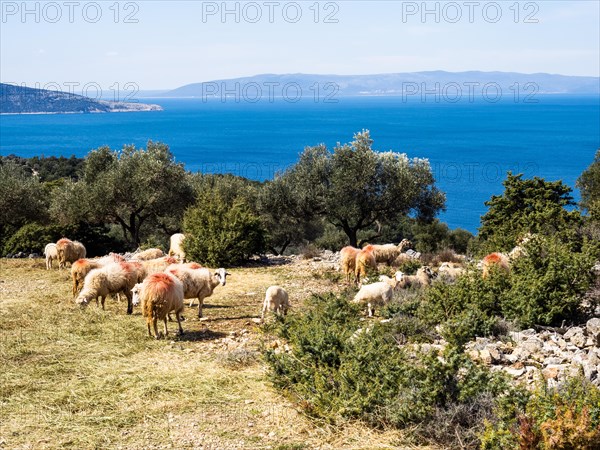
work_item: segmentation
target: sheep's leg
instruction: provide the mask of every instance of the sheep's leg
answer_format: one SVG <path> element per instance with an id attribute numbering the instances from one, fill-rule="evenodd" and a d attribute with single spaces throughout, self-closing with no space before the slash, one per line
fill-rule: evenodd
<path id="1" fill-rule="evenodd" d="M 261 318 L 261 322 L 264 322 L 265 314 L 266 314 L 267 306 L 268 305 L 264 304 L 262 309 Z"/>
<path id="2" fill-rule="evenodd" d="M 149 337 L 153 337 L 151 330 L 151 321 L 149 320 L 147 320 L 147 325 L 148 333 Z"/>
<path id="3" fill-rule="evenodd" d="M 368 303 L 368 317 L 373 317 L 373 308 L 371 303 Z"/>
<path id="4" fill-rule="evenodd" d="M 127 314 L 130 315 L 132 314 L 133 310 L 132 298 L 132 294 L 131 291 L 126 290 L 125 289 L 123 293 L 124 293 L 127 299 Z"/>
<path id="5" fill-rule="evenodd" d="M 154 337 L 157 339 L 161 338 L 160 337 L 159 333 L 158 335 L 157 322 L 157 317 L 153 317 L 153 321 Z"/>
<path id="6" fill-rule="evenodd" d="M 166 316 L 163 320 L 164 322 L 164 335 L 165 337 L 168 336 L 167 320 Z"/>
<path id="7" fill-rule="evenodd" d="M 190 301 L 189 306 L 190 308 L 193 307 L 194 303 L 194 299 L 193 297 Z"/>
<path id="8" fill-rule="evenodd" d="M 105 310 L 105 301 L 106 297 L 104 296 L 102 296 L 100 297 L 101 301 L 101 305 L 103 310 Z M 98 303 L 98 301 L 96 298 L 96 302 Z"/>
<path id="9" fill-rule="evenodd" d="M 184 333 L 181 323 L 181 319 L 180 315 L 181 311 L 177 311 L 176 314 L 176 316 L 178 324 L 179 331 L 179 335 L 183 335 Z"/>
<path id="10" fill-rule="evenodd" d="M 198 311 L 198 318 L 202 318 L 202 310 L 204 298 L 202 298 L 198 297 L 199 302 Z"/>

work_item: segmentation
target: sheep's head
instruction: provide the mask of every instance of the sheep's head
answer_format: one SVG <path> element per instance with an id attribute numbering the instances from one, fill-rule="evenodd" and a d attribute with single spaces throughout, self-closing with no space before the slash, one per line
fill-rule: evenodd
<path id="1" fill-rule="evenodd" d="M 92 296 L 91 295 L 87 295 L 85 291 L 81 291 L 75 300 L 75 303 L 79 305 L 83 308 L 86 307 L 92 298 Z"/>
<path id="2" fill-rule="evenodd" d="M 231 274 L 229 273 L 223 268 L 219 268 L 214 274 L 219 280 L 220 284 L 223 286 L 225 286 L 226 282 L 226 277 Z"/>
<path id="3" fill-rule="evenodd" d="M 418 272 L 424 273 L 428 278 L 432 279 L 436 277 L 438 275 L 428 266 L 422 266 L 422 267 L 418 269 Z"/>
<path id="4" fill-rule="evenodd" d="M 404 239 L 398 244 L 398 248 L 399 246 L 401 252 L 411 248 L 412 247 L 412 243 L 408 239 Z"/>
<path id="5" fill-rule="evenodd" d="M 140 296 L 142 285 L 142 283 L 138 283 L 131 289 L 132 295 L 132 302 L 133 306 L 137 306 L 140 302 Z"/>

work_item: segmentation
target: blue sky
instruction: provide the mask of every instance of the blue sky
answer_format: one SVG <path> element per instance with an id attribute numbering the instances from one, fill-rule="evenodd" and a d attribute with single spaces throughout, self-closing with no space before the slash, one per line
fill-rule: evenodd
<path id="1" fill-rule="evenodd" d="M 135 83 L 142 89 L 167 89 L 194 82 L 267 73 L 309 73 L 362 74 L 440 70 L 455 71 L 476 70 L 489 71 L 542 72 L 594 76 L 600 76 L 600 1 L 568 1 L 428 2 L 424 5 L 430 12 L 423 17 L 423 2 L 379 1 L 312 1 L 306 2 L 267 1 L 247 2 L 228 2 L 226 6 L 233 12 L 222 17 L 222 2 L 182 2 L 144 1 L 116 3 L 76 1 L 73 7 L 66 2 L 27 2 L 29 13 L 23 16 L 22 3 L 2 1 L 2 16 L 0 24 L 0 81 L 36 84 L 97 83 L 105 89 L 114 84 Z"/>

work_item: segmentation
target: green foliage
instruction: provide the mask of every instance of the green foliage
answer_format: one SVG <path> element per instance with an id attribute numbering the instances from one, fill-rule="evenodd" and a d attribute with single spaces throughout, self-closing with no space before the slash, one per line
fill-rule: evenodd
<path id="1" fill-rule="evenodd" d="M 557 387 L 549 388 L 542 384 L 528 396 L 507 397 L 498 403 L 496 414 L 500 420 L 487 423 L 482 438 L 482 449 L 498 449 L 581 450 L 592 450 L 597 448 L 600 441 L 600 389 L 582 376 L 576 376 L 568 379 Z"/>
<path id="2" fill-rule="evenodd" d="M 358 419 L 378 427 L 405 427 L 418 424 L 426 425 L 439 412 L 456 405 L 470 404 L 484 394 L 496 395 L 511 389 L 504 379 L 488 372 L 455 350 L 449 349 L 440 360 L 435 352 L 408 351 L 398 345 L 398 333 L 412 334 L 412 328 L 405 322 L 393 322 L 388 324 L 372 323 L 358 331 L 360 325 L 357 307 L 340 296 L 312 296 L 308 301 L 308 309 L 301 314 L 292 314 L 281 324 L 279 334 L 289 342 L 291 354 L 266 350 L 265 357 L 271 368 L 271 377 L 274 383 L 297 398 L 308 414 L 334 423 L 344 419 Z M 468 425 L 481 428 L 481 421 Z M 418 324 L 414 329 L 420 331 Z M 449 435 L 454 436 L 454 429 Z"/>
<path id="3" fill-rule="evenodd" d="M 58 225 L 42 225 L 33 222 L 27 224 L 20 228 L 13 234 L 9 238 L 4 245 L 3 254 L 13 254 L 18 252 L 43 254 L 44 249 L 47 244 L 57 242 L 60 238 L 65 237 L 82 242 L 86 246 L 87 256 L 92 257 L 105 255 L 112 251 L 117 252 L 124 251 L 124 243 L 108 234 L 108 229 L 103 226 L 90 226 L 84 223 L 64 226 Z"/>
<path id="4" fill-rule="evenodd" d="M 503 195 L 493 197 L 485 203 L 489 208 L 488 212 L 482 217 L 479 232 L 479 239 L 486 244 L 480 249 L 486 252 L 495 251 L 510 251 L 517 243 L 518 239 L 528 233 L 551 235 L 558 233 L 573 236 L 582 221 L 579 211 L 566 209 L 574 205 L 571 189 L 560 181 L 550 182 L 538 177 L 530 179 L 523 179 L 522 174 L 514 175 L 510 171 L 503 183 L 505 189 Z"/>
<path id="5" fill-rule="evenodd" d="M 50 182 L 62 179 L 78 179 L 82 171 L 84 162 L 84 158 L 78 158 L 72 155 L 68 158 L 61 156 L 57 157 L 53 156 L 48 157 L 40 156 L 36 156 L 29 158 L 24 158 L 13 155 L 9 155 L 5 157 L 0 155 L 0 165 L 12 162 L 21 166 L 31 174 L 35 173 L 40 182 Z"/>
<path id="6" fill-rule="evenodd" d="M 298 162 L 270 184 L 266 192 L 277 200 L 270 203 L 278 205 L 279 216 L 290 219 L 282 223 L 290 227 L 294 222 L 309 221 L 316 217 L 322 217 L 345 233 L 353 246 L 358 246 L 358 231 L 372 229 L 378 224 L 382 225 L 392 223 L 410 213 L 425 219 L 431 219 L 444 205 L 445 197 L 435 186 L 432 172 L 428 161 L 421 159 L 409 159 L 406 155 L 392 152 L 377 152 L 373 150 L 369 131 L 355 134 L 353 143 L 337 146 L 331 154 L 324 145 L 305 149 Z"/>
<path id="7" fill-rule="evenodd" d="M 581 174 L 576 183 L 577 188 L 579 188 L 581 192 L 581 207 L 588 212 L 591 219 L 596 222 L 600 221 L 600 149 L 596 152 L 594 160 L 590 166 Z"/>
<path id="8" fill-rule="evenodd" d="M 151 228 L 160 229 L 167 235 L 179 230 L 184 210 L 194 200 L 194 193 L 189 177 L 182 164 L 176 163 L 167 145 L 150 141 L 145 149 L 137 149 L 133 146 L 124 146 L 120 152 L 113 151 L 107 147 L 100 148 L 89 153 L 86 159 L 82 180 L 76 183 L 67 183 L 53 195 L 52 208 L 54 216 L 62 223 L 74 223 L 80 221 L 92 223 L 110 223 L 119 225 L 130 247 L 138 247 Z"/>
<path id="9" fill-rule="evenodd" d="M 264 232 L 260 218 L 254 213 L 244 200 L 233 197 L 227 198 L 218 188 L 206 189 L 199 194 L 196 204 L 187 210 L 184 217 L 184 231 L 187 236 L 184 245 L 188 259 L 195 260 L 211 266 L 228 266 L 240 264 L 254 254 L 261 253 L 264 249 Z"/>

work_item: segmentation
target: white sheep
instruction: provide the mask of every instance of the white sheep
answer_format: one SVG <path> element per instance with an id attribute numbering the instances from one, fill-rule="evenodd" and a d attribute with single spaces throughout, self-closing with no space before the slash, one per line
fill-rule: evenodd
<path id="1" fill-rule="evenodd" d="M 370 246 L 375 257 L 377 263 L 384 263 L 391 266 L 394 262 L 401 254 L 412 246 L 412 244 L 408 239 L 403 239 L 398 245 L 392 244 L 386 244 L 380 245 L 374 244 Z"/>
<path id="2" fill-rule="evenodd" d="M 106 296 L 121 293 L 125 295 L 128 301 L 127 314 L 132 314 L 132 295 L 131 290 L 138 280 L 138 274 L 136 268 L 128 263 L 125 262 L 113 263 L 107 265 L 90 271 L 85 277 L 82 289 L 75 301 L 78 305 L 85 306 L 95 298 L 97 305 L 99 297 L 103 310 Z"/>
<path id="3" fill-rule="evenodd" d="M 57 247 L 55 243 L 50 243 L 45 246 L 44 253 L 46 261 L 46 269 L 48 270 L 52 269 L 52 262 L 56 260 L 58 263 L 58 254 Z"/>
<path id="4" fill-rule="evenodd" d="M 160 249 L 156 248 L 151 248 L 146 250 L 134 253 L 132 256 L 133 260 L 141 261 L 145 261 L 160 258 L 164 256 L 164 252 Z"/>
<path id="5" fill-rule="evenodd" d="M 372 318 L 374 311 L 374 306 L 382 306 L 388 303 L 392 299 L 394 288 L 390 283 L 384 281 L 382 282 L 378 282 L 362 286 L 353 299 L 353 303 L 367 304 L 368 316 Z"/>
<path id="6" fill-rule="evenodd" d="M 156 273 L 147 277 L 143 283 L 136 284 L 132 289 L 132 300 L 134 307 L 142 302 L 142 314 L 146 319 L 148 333 L 152 338 L 151 327 L 153 324 L 154 336 L 158 340 L 160 336 L 157 329 L 157 320 L 164 320 L 164 335 L 168 336 L 167 319 L 170 312 L 175 312 L 177 320 L 180 335 L 184 334 L 181 324 L 181 313 L 184 307 L 184 290 L 183 283 L 176 277 L 167 273 Z"/>
<path id="7" fill-rule="evenodd" d="M 167 257 L 158 258 L 145 261 L 141 261 L 141 265 L 142 264 L 146 270 L 147 275 L 151 275 L 151 274 L 165 271 L 170 265 L 178 263 L 175 258 Z"/>
<path id="8" fill-rule="evenodd" d="M 282 287 L 278 286 L 270 286 L 266 291 L 265 299 L 264 299 L 261 317 L 261 321 L 264 321 L 265 315 L 268 310 L 272 311 L 276 314 L 280 314 L 287 315 L 287 312 L 290 306 L 288 293 Z"/>
<path id="9" fill-rule="evenodd" d="M 181 233 L 176 233 L 178 234 L 173 234 L 170 238 L 170 248 L 167 256 L 172 256 L 176 258 L 181 262 L 185 262 L 186 256 L 183 246 L 183 242 L 185 239 L 185 235 Z"/>
<path id="10" fill-rule="evenodd" d="M 198 317 L 202 318 L 202 312 L 203 302 L 205 298 L 211 296 L 215 288 L 219 285 L 225 286 L 227 275 L 231 275 L 223 268 L 219 268 L 213 274 L 209 269 L 205 268 L 193 269 L 185 266 L 185 264 L 175 264 L 164 271 L 173 275 L 179 279 L 183 284 L 184 288 L 184 299 L 191 299 L 189 307 L 193 307 L 194 299 L 197 298 L 199 303 L 198 308 Z"/>
<path id="11" fill-rule="evenodd" d="M 463 275 L 467 270 L 458 263 L 448 262 L 443 262 L 438 269 L 438 273 L 441 279 L 444 279 L 451 282 L 455 281 L 459 276 Z"/>
<path id="12" fill-rule="evenodd" d="M 398 283 L 398 287 L 403 288 L 412 287 L 410 286 L 420 287 L 429 286 L 436 275 L 429 266 L 423 266 L 418 269 L 416 275 L 403 275 L 401 280 Z"/>

